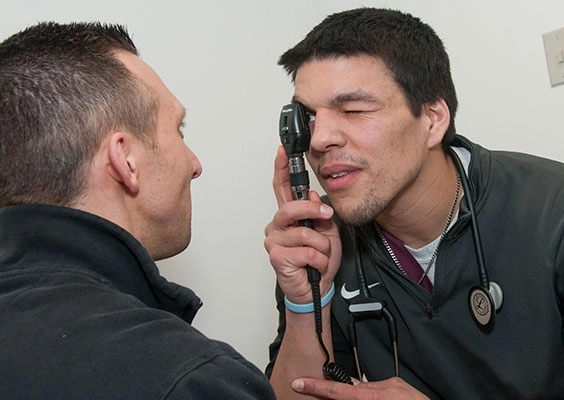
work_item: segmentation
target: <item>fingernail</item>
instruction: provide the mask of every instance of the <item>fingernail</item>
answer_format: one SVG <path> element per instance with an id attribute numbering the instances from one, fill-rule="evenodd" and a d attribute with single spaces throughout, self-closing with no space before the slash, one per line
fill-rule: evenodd
<path id="1" fill-rule="evenodd" d="M 302 392 L 304 387 L 304 383 L 303 380 L 294 380 L 292 383 L 292 387 L 295 391 L 300 392 Z"/>
<path id="2" fill-rule="evenodd" d="M 333 211 L 332 208 L 324 204 L 323 203 L 320 207 L 321 214 L 324 216 L 331 216 Z"/>

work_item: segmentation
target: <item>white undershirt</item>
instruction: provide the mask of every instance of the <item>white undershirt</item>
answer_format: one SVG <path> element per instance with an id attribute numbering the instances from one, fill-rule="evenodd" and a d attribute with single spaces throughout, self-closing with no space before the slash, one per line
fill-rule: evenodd
<path id="1" fill-rule="evenodd" d="M 420 264 L 424 271 L 426 270 L 433 253 L 438 244 L 440 239 L 440 235 L 436 239 L 424 246 L 416 249 L 405 245 L 406 249 L 412 254 L 416 261 Z M 452 147 L 459 157 L 464 168 L 465 173 L 468 174 L 468 170 L 471 158 L 471 154 L 466 148 L 460 147 Z M 435 268 L 435 260 L 426 275 L 434 286 Z M 450 230 L 457 220 L 458 216 L 458 210 L 457 210 L 447 230 Z"/>

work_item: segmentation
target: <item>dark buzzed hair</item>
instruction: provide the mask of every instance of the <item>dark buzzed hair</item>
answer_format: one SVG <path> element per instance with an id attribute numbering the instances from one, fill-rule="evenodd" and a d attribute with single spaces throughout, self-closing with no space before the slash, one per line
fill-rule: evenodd
<path id="1" fill-rule="evenodd" d="M 98 23 L 77 23 L 61 24 L 53 22 L 43 22 L 22 30 L 0 43 L 0 206 L 22 203 L 42 203 L 60 205 L 69 205 L 78 198 L 85 186 L 91 161 L 102 140 L 113 129 L 125 129 L 142 140 L 151 142 L 156 126 L 156 97 L 115 56 L 116 52 L 124 51 L 137 55 L 137 49 L 124 26 Z"/>
<path id="2" fill-rule="evenodd" d="M 297 70 L 309 61 L 361 55 L 368 55 L 382 60 L 390 71 L 394 79 L 403 91 L 410 105 L 410 109 L 415 117 L 420 116 L 424 105 L 444 98 L 450 110 L 450 123 L 443 141 L 443 147 L 448 146 L 452 141 L 456 132 L 454 119 L 458 105 L 456 93 L 450 70 L 450 62 L 442 41 L 431 27 L 412 15 L 395 10 L 371 8 L 359 8 L 330 15 L 310 31 L 305 38 L 292 48 L 288 50 L 280 57 L 279 63 L 295 81 Z"/>

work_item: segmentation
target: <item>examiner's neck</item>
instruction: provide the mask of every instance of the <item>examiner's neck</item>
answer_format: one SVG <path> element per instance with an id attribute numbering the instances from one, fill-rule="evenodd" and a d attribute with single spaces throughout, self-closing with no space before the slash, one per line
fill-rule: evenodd
<path id="1" fill-rule="evenodd" d="M 429 167 L 422 169 L 415 180 L 408 189 L 402 192 L 376 219 L 379 226 L 399 239 L 406 245 L 413 248 L 420 248 L 430 243 L 440 236 L 445 227 L 446 222 L 454 200 L 457 186 L 456 169 L 450 157 L 442 152 L 429 157 Z M 455 207 L 455 213 L 459 206 L 462 195 L 461 187 Z"/>

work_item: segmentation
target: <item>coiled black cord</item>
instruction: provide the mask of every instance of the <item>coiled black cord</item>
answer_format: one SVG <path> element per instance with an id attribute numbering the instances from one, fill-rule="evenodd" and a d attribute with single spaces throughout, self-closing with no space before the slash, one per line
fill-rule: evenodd
<path id="1" fill-rule="evenodd" d="M 341 365 L 335 362 L 331 362 L 329 353 L 323 341 L 322 334 L 322 319 L 321 296 L 320 292 L 319 281 L 314 279 L 310 279 L 310 283 L 312 288 L 312 292 L 314 309 L 315 326 L 318 339 L 323 352 L 325 356 L 325 360 L 322 369 L 324 375 L 335 381 L 349 384 L 353 384 L 352 380 L 346 371 L 345 372 Z M 313 278 L 309 276 L 309 269 L 312 267 L 308 267 L 308 278 Z"/>

